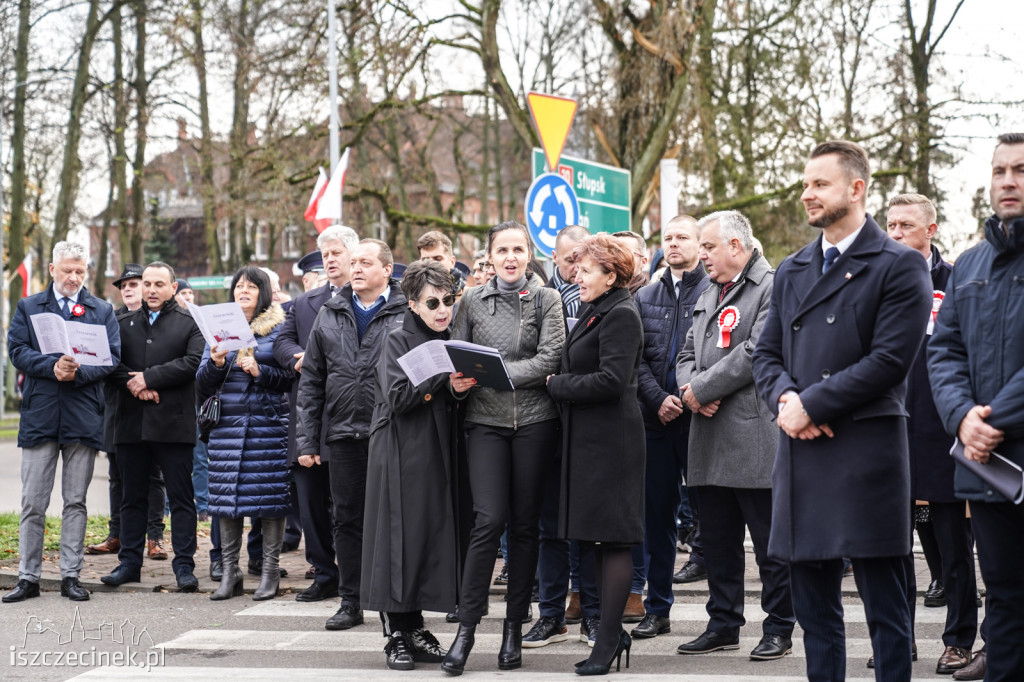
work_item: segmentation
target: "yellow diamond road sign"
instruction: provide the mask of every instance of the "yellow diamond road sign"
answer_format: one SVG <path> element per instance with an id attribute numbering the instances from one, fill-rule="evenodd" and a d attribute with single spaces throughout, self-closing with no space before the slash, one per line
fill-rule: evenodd
<path id="1" fill-rule="evenodd" d="M 575 100 L 530 91 L 527 96 L 528 103 L 545 155 L 549 170 L 554 171 L 557 167 L 566 139 L 577 109 L 577 104 Z"/>

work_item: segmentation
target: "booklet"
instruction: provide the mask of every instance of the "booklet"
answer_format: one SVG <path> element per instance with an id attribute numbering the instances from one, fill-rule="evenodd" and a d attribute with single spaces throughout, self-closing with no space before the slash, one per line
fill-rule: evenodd
<path id="1" fill-rule="evenodd" d="M 80 365 L 101 366 L 112 366 L 112 357 L 105 326 L 68 320 L 55 313 L 39 313 L 29 316 L 42 353 L 47 355 L 57 353 L 73 357 Z"/>
<path id="2" fill-rule="evenodd" d="M 398 359 L 399 364 L 414 385 L 418 386 L 428 379 L 442 373 L 462 372 L 464 376 L 477 379 L 477 385 L 507 391 L 515 390 L 505 365 L 497 349 L 457 340 L 448 341 L 432 340 L 419 345 Z"/>
<path id="3" fill-rule="evenodd" d="M 957 439 L 951 449 L 950 453 L 958 463 L 977 475 L 1001 494 L 1013 503 L 1019 505 L 1024 499 L 1024 469 L 1012 461 L 994 451 L 990 453 L 990 458 L 987 464 L 967 459 L 961 442 Z"/>
<path id="4" fill-rule="evenodd" d="M 217 346 L 219 350 L 233 351 L 257 346 L 256 339 L 240 306 L 235 302 L 200 306 L 193 304 L 188 304 L 188 310 L 195 320 L 207 343 L 210 347 Z"/>

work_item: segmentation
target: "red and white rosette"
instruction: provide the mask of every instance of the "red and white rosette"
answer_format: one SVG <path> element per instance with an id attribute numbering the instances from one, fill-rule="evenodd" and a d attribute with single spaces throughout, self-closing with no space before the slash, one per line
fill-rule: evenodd
<path id="1" fill-rule="evenodd" d="M 929 335 L 933 334 L 935 322 L 945 296 L 945 291 L 933 290 L 933 296 L 932 307 L 926 333 Z"/>
<path id="2" fill-rule="evenodd" d="M 736 327 L 740 319 L 740 314 L 738 309 L 734 306 L 729 306 L 722 310 L 718 318 L 719 334 L 718 348 L 726 348 L 730 347 L 730 337 L 731 333 Z"/>
<path id="3" fill-rule="evenodd" d="M 76 303 L 71 310 L 72 315 L 76 317 L 80 317 L 84 315 L 85 309 L 83 305 L 79 303 Z"/>

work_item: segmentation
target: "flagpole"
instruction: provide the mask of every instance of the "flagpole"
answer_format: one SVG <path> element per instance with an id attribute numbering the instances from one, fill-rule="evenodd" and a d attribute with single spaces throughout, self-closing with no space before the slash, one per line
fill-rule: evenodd
<path id="1" fill-rule="evenodd" d="M 327 0 L 328 22 L 328 60 L 330 112 L 329 121 L 330 167 L 332 178 L 339 161 L 339 130 L 340 126 L 339 119 L 337 81 L 337 62 L 335 0 Z"/>

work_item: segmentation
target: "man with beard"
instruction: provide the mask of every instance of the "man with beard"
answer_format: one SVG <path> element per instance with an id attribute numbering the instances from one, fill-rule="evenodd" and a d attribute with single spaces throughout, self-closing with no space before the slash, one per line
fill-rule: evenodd
<path id="1" fill-rule="evenodd" d="M 870 173 L 867 155 L 860 146 L 843 140 L 818 144 L 805 165 L 802 200 L 811 226 L 822 229 L 820 237 L 787 259 L 777 269 L 769 315 L 751 361 L 758 392 L 776 414 L 781 433 L 772 477 L 773 507 L 768 556 L 790 562 L 794 611 L 803 631 L 809 680 L 842 680 L 846 672 L 846 649 L 841 592 L 844 556 L 851 559 L 872 642 L 877 680 L 910 680 L 912 635 L 903 558 L 911 549 L 909 465 L 904 383 L 926 332 L 932 288 L 925 260 L 915 251 L 888 238 L 864 209 Z"/>

